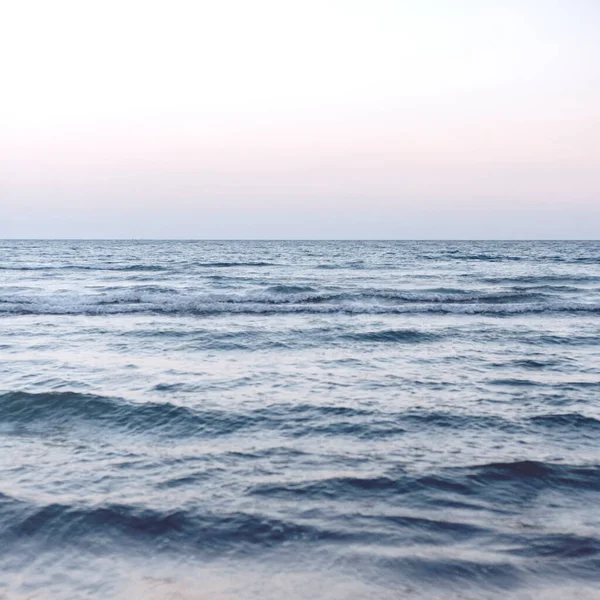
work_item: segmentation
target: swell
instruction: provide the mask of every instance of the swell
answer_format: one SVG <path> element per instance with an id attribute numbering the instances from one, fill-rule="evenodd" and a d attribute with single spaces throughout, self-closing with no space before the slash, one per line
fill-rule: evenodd
<path id="1" fill-rule="evenodd" d="M 215 292 L 207 293 L 180 293 L 177 289 L 153 284 L 132 287 L 104 286 L 100 293 L 84 295 L 75 293 L 65 293 L 40 298 L 39 295 L 4 294 L 0 299 L 3 303 L 30 304 L 36 302 L 40 304 L 64 304 L 81 302 L 89 304 L 165 303 L 172 302 L 239 304 L 291 304 L 375 300 L 401 301 L 407 303 L 503 303 L 540 301 L 553 297 L 537 292 L 531 293 L 525 290 L 517 292 L 491 292 L 454 289 L 450 290 L 429 289 L 416 291 L 387 289 L 362 289 L 358 291 L 318 291 L 310 286 L 276 285 L 269 287 L 265 290 L 249 291 L 245 293 L 232 292 L 224 293 Z"/>
<path id="2" fill-rule="evenodd" d="M 583 283 L 600 283 L 600 275 L 566 273 L 564 274 L 532 275 L 496 276 L 489 276 L 480 278 L 480 281 L 491 284 L 550 284 L 555 283 L 562 284 L 566 282 Z M 463 276 L 470 279 L 474 276 L 468 274 Z"/>
<path id="3" fill-rule="evenodd" d="M 600 264 L 600 258 L 596 257 L 571 257 L 555 255 L 509 255 L 505 253 L 499 254 L 482 253 L 478 254 L 463 254 L 459 252 L 454 253 L 450 252 L 441 252 L 436 254 L 422 256 L 419 258 L 431 261 L 442 261 L 447 260 L 473 262 L 505 263 L 524 262 L 532 263 L 565 264 Z"/>
<path id="4" fill-rule="evenodd" d="M 394 329 L 373 329 L 365 331 L 358 331 L 339 326 L 337 327 L 316 327 L 287 330 L 278 328 L 274 330 L 252 329 L 245 328 L 234 331 L 217 331 L 213 329 L 196 327 L 192 329 L 164 328 L 140 328 L 123 330 L 117 335 L 127 338 L 160 339 L 165 338 L 177 341 L 177 350 L 184 350 L 254 351 L 282 348 L 288 349 L 306 347 L 315 348 L 347 346 L 349 341 L 361 344 L 420 344 L 444 339 L 445 333 L 419 330 L 414 328 Z"/>
<path id="5" fill-rule="evenodd" d="M 529 289 L 497 291 L 444 288 L 410 290 L 377 288 L 317 290 L 313 287 L 288 284 L 272 285 L 262 289 L 252 289 L 245 292 L 233 291 L 192 292 L 153 283 L 128 287 L 106 286 L 99 293 L 80 293 L 64 291 L 50 295 L 15 293 L 11 288 L 0 295 L 0 314 L 63 314 L 67 315 L 160 314 L 184 315 L 305 313 L 310 314 L 372 314 L 439 313 L 504 315 L 546 312 L 599 312 L 599 302 L 583 302 L 572 299 L 564 300 L 558 295 Z"/>
<path id="6" fill-rule="evenodd" d="M 531 417 L 530 421 L 534 426 L 538 426 L 550 429 L 563 430 L 570 430 L 579 435 L 583 435 L 600 432 L 600 420 L 593 417 L 587 416 L 577 413 L 559 413 L 555 414 L 540 415 Z"/>
<path id="7" fill-rule="evenodd" d="M 124 272 L 137 271 L 170 271 L 174 268 L 168 266 L 160 265 L 136 264 L 118 266 L 100 265 L 73 265 L 39 265 L 33 266 L 29 265 L 23 266 L 0 266 L 0 270 L 9 271 L 99 271 L 99 272 L 106 271 Z"/>
<path id="8" fill-rule="evenodd" d="M 520 302 L 528 302 L 544 300 L 552 296 L 538 292 L 523 291 L 507 292 L 509 291 L 494 292 L 477 291 L 456 289 L 440 291 L 433 289 L 418 291 L 386 290 L 375 290 L 363 292 L 358 297 L 367 297 L 378 298 L 408 302 L 458 303 L 483 303 L 498 304 Z"/>
<path id="9" fill-rule="evenodd" d="M 471 261 L 493 262 L 491 263 L 502 262 L 518 262 L 532 260 L 530 257 L 522 256 L 513 256 L 505 254 L 492 254 L 488 253 L 470 254 L 463 254 L 459 252 L 443 252 L 441 253 L 421 256 L 426 260 L 435 261 L 451 260 L 473 262 Z"/>
<path id="10" fill-rule="evenodd" d="M 348 333 L 341 336 L 344 339 L 360 342 L 391 343 L 409 343 L 428 342 L 440 339 L 441 336 L 433 333 L 412 329 L 387 329 L 383 330 L 378 330 L 363 332 Z"/>
<path id="11" fill-rule="evenodd" d="M 458 302 L 433 300 L 417 302 L 383 303 L 367 298 L 352 300 L 335 301 L 320 295 L 282 299 L 252 297 L 241 299 L 226 298 L 222 300 L 198 297 L 142 295 L 138 294 L 125 298 L 104 297 L 52 298 L 43 299 L 37 298 L 17 299 L 4 297 L 0 302 L 0 314 L 33 315 L 39 314 L 60 315 L 91 315 L 142 314 L 203 315 L 232 314 L 288 314 L 292 313 L 319 314 L 473 314 L 494 316 L 543 313 L 600 313 L 600 303 L 568 301 L 492 303 L 478 302 Z"/>
<path id="12" fill-rule="evenodd" d="M 0 270 L 9 271 L 96 271 L 102 272 L 107 271 L 123 272 L 138 271 L 168 271 L 175 272 L 180 268 L 184 267 L 189 269 L 190 267 L 211 268 L 252 267 L 263 267 L 280 266 L 276 263 L 261 261 L 241 261 L 237 262 L 231 261 L 216 261 L 212 262 L 195 262 L 188 264 L 179 264 L 175 265 L 163 264 L 145 264 L 141 263 L 137 264 L 109 265 L 104 264 L 86 265 L 69 264 L 61 265 L 54 265 L 50 264 L 42 265 L 0 265 Z"/>
<path id="13" fill-rule="evenodd" d="M 234 261 L 212 261 L 214 262 L 194 263 L 194 266 L 200 267 L 213 268 L 247 267 L 261 267 L 280 266 L 276 263 L 263 261 L 236 262 Z"/>
<path id="14" fill-rule="evenodd" d="M 211 437 L 232 435 L 242 431 L 277 431 L 281 434 L 294 437 L 316 435 L 370 435 L 377 430 L 377 425 L 363 419 L 377 414 L 372 412 L 343 406 L 293 405 L 284 404 L 248 411 L 223 410 L 200 407 L 190 408 L 165 402 L 132 403 L 122 399 L 72 392 L 29 393 L 25 392 L 8 392 L 0 396 L 0 422 L 13 427 L 13 432 L 17 434 L 38 433 L 51 434 L 54 428 L 59 427 L 64 430 L 81 426 L 97 426 L 103 431 L 118 430 L 128 433 L 164 437 L 171 440 L 186 437 Z M 173 392 L 173 386 L 158 386 L 157 391 Z M 396 432 L 400 431 L 397 426 L 390 427 L 384 419 L 388 431 Z"/>
<path id="15" fill-rule="evenodd" d="M 122 399 L 72 392 L 29 393 L 25 392 L 8 392 L 0 396 L 0 421 L 15 426 L 17 433 L 30 430 L 36 426 L 44 428 L 55 426 L 94 425 L 124 430 L 129 433 L 148 433 L 173 437 L 200 435 L 220 435 L 232 433 L 250 424 L 248 418 L 235 413 L 206 409 L 197 412 L 189 408 L 168 403 L 132 403 Z"/>
<path id="16" fill-rule="evenodd" d="M 348 436 L 359 439 L 374 440 L 414 433 L 433 432 L 442 429 L 463 433 L 468 431 L 518 433 L 531 432 L 533 428 L 597 436 L 600 426 L 599 420 L 576 413 L 539 415 L 525 420 L 513 420 L 493 415 L 461 414 L 449 412 L 414 411 L 384 412 L 376 410 L 355 408 L 341 405 L 277 404 L 253 410 L 224 410 L 201 406 L 189 407 L 176 405 L 169 402 L 130 402 L 122 399 L 75 392 L 32 393 L 15 391 L 0 395 L 0 421 L 16 435 L 40 434 L 48 436 L 58 429 L 62 433 L 95 426 L 100 431 L 121 431 L 125 433 L 164 438 L 168 440 L 195 437 L 214 437 L 236 435 L 242 432 L 274 432 L 290 438 L 321 436 L 331 437 Z M 157 386 L 156 390 L 171 394 L 174 386 Z"/>
<path id="17" fill-rule="evenodd" d="M 109 504 L 91 505 L 57 503 L 40 505 L 5 496 L 0 499 L 0 522 L 3 526 L 0 538 L 6 548 L 12 542 L 26 538 L 34 538 L 40 546 L 60 547 L 66 545 L 81 545 L 114 552 L 114 543 L 122 544 L 124 540 L 141 544 L 155 551 L 187 551 L 195 549 L 207 552 L 230 550 L 240 552 L 251 551 L 258 546 L 264 548 L 292 541 L 311 541 L 345 539 L 344 535 L 333 530 L 270 517 L 266 515 L 243 512 L 202 513 L 189 509 L 162 510 L 127 504 Z"/>
<path id="18" fill-rule="evenodd" d="M 598 341 L 598 336 L 593 334 L 587 335 L 583 334 L 567 335 L 552 334 L 549 333 L 545 334 L 539 334 L 534 337 L 530 338 L 525 337 L 523 341 L 526 343 L 534 345 L 557 345 L 572 346 L 597 345 Z"/>
<path id="19" fill-rule="evenodd" d="M 491 463 L 470 468 L 461 478 L 472 487 L 478 488 L 482 487 L 488 496 L 490 490 L 497 492 L 497 496 L 512 503 L 519 503 L 523 498 L 539 493 L 543 490 L 556 490 L 568 494 L 577 491 L 600 492 L 600 465 L 573 465 L 524 460 L 524 461 Z M 519 495 L 519 490 L 527 492 L 524 496 Z"/>
<path id="20" fill-rule="evenodd" d="M 516 461 L 495 463 L 443 469 L 437 473 L 420 476 L 403 471 L 399 473 L 384 473 L 372 476 L 345 476 L 314 480 L 279 483 L 258 484 L 251 489 L 250 494 L 281 499 L 300 497 L 318 499 L 334 499 L 338 501 L 383 498 L 394 504 L 398 502 L 405 506 L 421 508 L 429 502 L 453 500 L 462 500 L 465 507 L 475 508 L 475 503 L 485 501 L 480 507 L 505 512 L 512 505 L 531 500 L 533 496 L 548 490 L 569 496 L 583 491 L 600 492 L 600 465 L 583 466 L 532 461 Z"/>
<path id="21" fill-rule="evenodd" d="M 346 511 L 327 517 L 316 511 L 304 516 L 279 518 L 267 512 L 225 511 L 204 512 L 199 508 L 151 508 L 140 505 L 105 503 L 101 504 L 65 503 L 39 504 L 2 495 L 0 499 L 0 539 L 3 547 L 0 552 L 10 552 L 12 543 L 28 539 L 35 540 L 37 550 L 51 550 L 70 545 L 114 553 L 114 546 L 137 544 L 152 552 L 188 553 L 192 551 L 207 554 L 217 553 L 238 554 L 254 553 L 289 544 L 336 544 L 343 548 L 349 544 L 369 544 L 380 546 L 412 543 L 446 545 L 488 535 L 488 530 L 468 523 L 448 520 L 384 514 L 365 514 Z"/>
<path id="22" fill-rule="evenodd" d="M 333 477 L 271 483 L 253 483 L 246 488 L 247 498 L 260 502 L 258 510 L 208 510 L 201 505 L 170 502 L 152 506 L 140 503 L 85 502 L 78 499 L 45 504 L 0 493 L 0 553 L 10 553 L 12 544 L 26 540 L 35 540 L 37 550 L 51 550 L 70 545 L 114 553 L 114 548 L 137 544 L 153 552 L 251 553 L 290 544 L 337 544 L 343 551 L 350 544 L 370 546 L 371 553 L 379 546 L 401 547 L 454 545 L 472 542 L 479 546 L 483 543 L 507 555 L 570 561 L 569 567 L 590 574 L 600 565 L 600 539 L 594 536 L 560 532 L 552 529 L 510 527 L 499 530 L 493 516 L 506 515 L 512 519 L 540 493 L 550 490 L 555 500 L 565 496 L 573 500 L 583 492 L 600 491 L 598 466 L 584 466 L 528 461 L 493 463 L 445 469 L 439 472 L 420 475 L 407 472 Z M 439 510 L 442 506 L 471 509 L 460 518 Z M 299 508 L 280 516 L 288 503 Z M 552 567 L 535 562 L 531 566 L 537 568 Z M 485 520 L 473 518 L 482 512 Z M 198 485 L 192 478 L 187 485 Z"/>

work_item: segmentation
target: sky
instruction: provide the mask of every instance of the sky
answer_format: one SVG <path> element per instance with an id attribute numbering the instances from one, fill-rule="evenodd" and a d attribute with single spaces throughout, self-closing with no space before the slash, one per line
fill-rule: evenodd
<path id="1" fill-rule="evenodd" d="M 600 238 L 600 2 L 596 0 L 54 0 L 0 0 L 0 238 L 62 238 L 447 239 Z"/>

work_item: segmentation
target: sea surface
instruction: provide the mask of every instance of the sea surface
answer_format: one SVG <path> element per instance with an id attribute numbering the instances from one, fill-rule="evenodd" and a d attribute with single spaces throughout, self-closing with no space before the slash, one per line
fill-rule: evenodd
<path id="1" fill-rule="evenodd" d="M 0 241 L 0 600 L 135 599 L 316 599 L 359 599 L 600 598 L 600 242 Z"/>

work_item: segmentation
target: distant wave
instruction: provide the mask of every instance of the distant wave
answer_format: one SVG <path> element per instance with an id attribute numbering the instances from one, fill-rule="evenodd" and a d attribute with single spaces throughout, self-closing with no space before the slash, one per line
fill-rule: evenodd
<path id="1" fill-rule="evenodd" d="M 193 436 L 210 437 L 231 435 L 241 431 L 276 430 L 286 435 L 303 436 L 316 434 L 345 435 L 358 433 L 368 435 L 370 431 L 370 424 L 359 422 L 369 412 L 338 406 L 278 405 L 251 411 L 237 411 L 203 407 L 190 408 L 176 405 L 169 402 L 160 403 L 152 402 L 134 403 L 123 399 L 73 392 L 32 393 L 15 391 L 0 394 L 0 422 L 13 426 L 16 433 L 36 432 L 49 426 L 96 426 L 118 430 L 131 434 L 158 436 L 176 439 Z"/>
<path id="2" fill-rule="evenodd" d="M 519 262 L 528 260 L 532 260 L 524 256 L 512 256 L 504 254 L 491 254 L 487 253 L 475 254 L 469 254 L 445 252 L 446 253 L 426 255 L 419 257 L 428 260 L 442 261 L 450 259 L 460 261 L 472 261 L 495 262 Z"/>
<path id="3" fill-rule="evenodd" d="M 565 282 L 594 283 L 600 282 L 600 275 L 568 273 L 562 274 L 518 275 L 496 276 L 490 276 L 482 277 L 480 280 L 486 283 L 495 284 L 512 284 L 510 283 L 520 284 L 524 283 L 533 284 L 561 283 Z M 465 274 L 463 277 L 473 279 L 473 274 Z"/>
<path id="4" fill-rule="evenodd" d="M 254 487 L 251 493 L 262 496 L 310 496 L 316 498 L 356 499 L 361 496 L 384 496 L 389 498 L 390 492 L 404 495 L 406 504 L 410 505 L 410 494 L 416 494 L 452 491 L 469 499 L 495 497 L 496 501 L 502 499 L 498 488 L 507 491 L 519 489 L 526 491 L 532 487 L 558 489 L 600 490 L 600 467 L 593 466 L 564 465 L 533 461 L 515 461 L 517 462 L 493 463 L 445 469 L 434 475 L 420 476 L 404 472 L 394 476 L 384 475 L 366 477 L 336 477 L 283 484 L 265 484 Z M 518 502 L 519 498 L 516 494 L 513 501 Z"/>
<path id="5" fill-rule="evenodd" d="M 591 432 L 600 432 L 600 419 L 582 415 L 578 413 L 565 413 L 563 414 L 552 414 L 535 416 L 531 418 L 531 423 L 538 426 L 542 426 L 550 429 L 571 430 L 581 435 Z"/>
<path id="6" fill-rule="evenodd" d="M 6 298 L 0 300 L 0 314 L 102 315 L 131 314 L 215 315 L 220 314 L 288 314 L 295 313 L 318 314 L 346 314 L 350 315 L 369 314 L 467 314 L 499 316 L 540 313 L 600 313 L 600 303 L 568 301 L 511 303 L 507 304 L 490 304 L 482 302 L 466 303 L 453 303 L 448 301 L 395 304 L 383 304 L 365 300 L 329 302 L 322 296 L 289 299 L 283 302 L 270 298 L 262 300 L 254 296 L 245 300 L 230 298 L 223 300 L 211 300 L 196 296 L 168 296 L 132 295 L 129 299 L 110 297 L 91 297 L 65 298 L 55 297 L 14 300 Z"/>
<path id="7" fill-rule="evenodd" d="M 8 392 L 0 396 L 0 419 L 3 423 L 15 425 L 24 431 L 37 425 L 56 425 L 95 424 L 124 430 L 129 433 L 143 433 L 149 431 L 154 435 L 180 436 L 204 435 L 211 436 L 229 434 L 252 424 L 252 417 L 229 412 L 206 409 L 199 411 L 169 403 L 133 403 L 117 398 L 71 392 L 30 393 L 25 392 Z"/>
<path id="8" fill-rule="evenodd" d="M 243 267 L 262 267 L 279 266 L 277 263 L 261 261 L 247 262 L 223 261 L 216 261 L 214 262 L 196 263 L 193 265 L 197 267 L 216 268 Z"/>
<path id="9" fill-rule="evenodd" d="M 231 435 L 243 430 L 247 431 L 272 430 L 291 437 L 351 435 L 363 438 L 400 435 L 409 431 L 422 431 L 438 429 L 455 429 L 458 433 L 470 430 L 525 431 L 530 426 L 593 433 L 600 431 L 600 421 L 577 413 L 540 415 L 531 418 L 526 422 L 504 419 L 499 416 L 421 411 L 380 412 L 341 406 L 297 404 L 283 404 L 252 410 L 227 411 L 208 407 L 186 407 L 167 402 L 130 402 L 123 399 L 73 392 L 32 393 L 15 391 L 0 394 L 0 421 L 6 426 L 12 426 L 15 433 L 35 433 L 47 427 L 95 426 L 119 430 L 131 434 L 178 438 L 195 436 L 210 437 Z M 165 386 L 164 391 L 174 391 Z"/>
<path id="10" fill-rule="evenodd" d="M 31 293 L 15 293 L 13 287 L 0 294 L 0 314 L 115 314 L 138 313 L 193 314 L 246 313 L 250 314 L 303 313 L 327 314 L 332 313 L 366 314 L 441 313 L 505 315 L 524 313 L 551 312 L 599 312 L 600 303 L 560 299 L 556 295 L 526 290 L 502 291 L 475 291 L 467 289 L 443 289 L 405 290 L 376 288 L 316 290 L 310 286 L 282 284 L 242 292 L 228 291 L 207 293 L 182 291 L 167 287 L 151 284 L 131 286 L 108 286 L 101 293 L 74 293 L 66 291 L 49 295 Z"/>
<path id="11" fill-rule="evenodd" d="M 390 342 L 395 343 L 399 342 L 410 343 L 426 341 L 432 341 L 440 337 L 438 335 L 413 329 L 406 329 L 400 330 L 388 329 L 385 330 L 350 333 L 344 335 L 345 338 L 356 341 L 373 342 Z"/>
<path id="12" fill-rule="evenodd" d="M 120 272 L 141 271 L 177 271 L 178 268 L 220 268 L 243 267 L 267 267 L 278 266 L 277 263 L 261 261 L 247 262 L 223 261 L 215 261 L 213 262 L 200 262 L 177 264 L 173 265 L 165 264 L 147 264 L 141 263 L 112 265 L 110 264 L 96 264 L 92 265 L 88 264 L 83 265 L 71 264 L 58 265 L 54 264 L 32 265 L 0 265 L 0 270 L 11 271 L 112 271 Z"/>
<path id="13" fill-rule="evenodd" d="M 71 265 L 54 265 L 0 266 L 0 270 L 11 271 L 100 271 L 98 272 L 107 271 L 125 272 L 136 271 L 168 271 L 173 269 L 167 266 L 161 265 L 135 264 L 123 265 Z"/>
<path id="14" fill-rule="evenodd" d="M 589 466 L 582 466 L 541 462 L 537 461 L 516 461 L 484 464 L 466 469 L 460 469 L 456 471 L 462 474 L 465 480 L 474 483 L 493 485 L 516 484 L 520 485 L 535 486 L 539 491 L 542 487 L 600 491 L 600 469 L 597 465 Z"/>

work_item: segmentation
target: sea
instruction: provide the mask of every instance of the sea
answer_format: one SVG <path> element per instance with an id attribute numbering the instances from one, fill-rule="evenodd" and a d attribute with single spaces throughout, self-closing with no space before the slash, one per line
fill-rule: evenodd
<path id="1" fill-rule="evenodd" d="M 173 600 L 544 599 L 600 598 L 600 241 L 36 241 L 0 241 L 0 600 L 128 599 Z"/>

